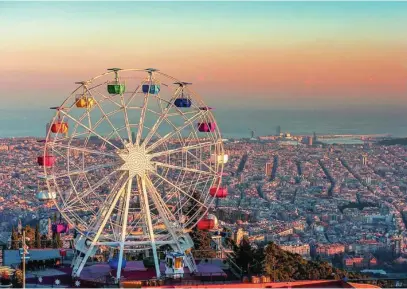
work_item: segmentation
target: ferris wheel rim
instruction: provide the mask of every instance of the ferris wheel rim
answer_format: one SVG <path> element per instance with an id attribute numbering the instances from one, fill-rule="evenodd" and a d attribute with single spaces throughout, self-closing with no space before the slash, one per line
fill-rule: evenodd
<path id="1" fill-rule="evenodd" d="M 76 88 L 71 94 L 71 95 L 66 98 L 61 106 L 61 107 L 65 107 L 68 102 L 75 94 L 80 88 L 84 86 L 84 83 L 80 83 L 82 84 Z M 202 213 L 201 218 L 196 219 L 195 224 L 201 219 L 203 218 L 206 213 L 212 205 L 216 198 L 211 198 L 209 203 L 205 206 L 205 213 Z M 91 84 L 95 80 L 113 73 L 115 72 L 107 72 L 90 79 L 86 84 Z M 223 155 L 224 151 L 223 146 L 221 140 L 221 136 L 220 131 L 218 126 L 216 126 L 215 130 L 220 140 L 219 144 L 221 145 L 221 152 Z M 160 72 L 158 70 L 153 73 L 167 77 L 175 81 L 179 81 L 179 80 L 168 75 Z M 135 71 L 139 72 L 146 71 L 145 69 L 124 69 L 120 72 Z M 209 115 L 209 119 L 215 119 L 211 111 L 205 111 L 206 115 Z M 58 112 L 54 117 L 51 125 L 55 123 L 59 116 Z M 60 208 L 58 204 L 57 200 L 53 200 L 59 212 L 61 212 Z M 223 174 L 223 164 L 222 164 L 218 173 Z M 189 88 L 188 89 L 193 92 L 194 96 L 199 98 L 199 95 Z M 68 221 L 72 219 L 67 216 L 63 217 Z M 166 152 L 164 152 L 155 153 L 158 157 L 160 153 L 162 155 Z M 103 141 L 109 142 L 99 136 L 97 137 Z M 47 140 L 52 132 L 48 131 Z M 71 109 L 74 107 L 74 103 L 68 107 Z M 48 168 L 44 167 L 45 174 L 48 174 L 46 169 Z M 62 109 L 62 115 L 67 116 Z M 44 149 L 44 156 L 46 155 L 46 151 Z M 103 81 L 102 85 L 105 83 Z M 70 139 L 71 144 L 72 139 Z M 156 163 L 161 163 L 157 161 Z M 205 195 L 208 197 L 208 194 Z M 55 144 L 55 138 L 54 141 Z"/>

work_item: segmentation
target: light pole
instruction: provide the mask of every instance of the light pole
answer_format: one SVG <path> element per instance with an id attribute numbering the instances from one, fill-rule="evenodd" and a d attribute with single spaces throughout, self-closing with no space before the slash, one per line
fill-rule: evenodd
<path id="1" fill-rule="evenodd" d="M 24 229 L 23 228 L 22 235 L 22 248 L 20 249 L 20 253 L 22 261 L 22 272 L 23 282 L 22 286 L 24 289 L 26 284 L 25 267 L 25 262 L 27 258 L 27 256 L 26 256 L 28 252 L 27 251 L 28 247 L 26 245 L 26 240 L 25 233 L 26 233 Z M 27 238 L 28 240 L 30 239 L 28 238 Z M 29 256 L 28 257 L 29 259 Z"/>
<path id="2" fill-rule="evenodd" d="M 25 271 L 25 265 L 26 249 L 25 234 L 25 230 L 23 230 L 23 239 L 22 243 L 23 251 L 22 261 L 23 265 L 22 263 L 23 279 L 23 288 L 26 288 L 26 284 Z"/>

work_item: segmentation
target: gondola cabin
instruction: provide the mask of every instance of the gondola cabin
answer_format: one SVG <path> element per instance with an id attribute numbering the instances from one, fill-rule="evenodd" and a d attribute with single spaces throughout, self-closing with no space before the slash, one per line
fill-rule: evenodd
<path id="1" fill-rule="evenodd" d="M 155 83 L 151 84 L 143 84 L 142 87 L 142 92 L 145 93 L 153 94 L 154 95 L 159 93 L 160 91 L 160 85 L 158 84 L 154 84 Z"/>
<path id="2" fill-rule="evenodd" d="M 211 107 L 199 107 L 200 110 L 205 110 L 203 111 L 209 110 L 213 110 L 213 108 Z"/>
<path id="3" fill-rule="evenodd" d="M 109 94 L 114 95 L 120 95 L 124 93 L 125 91 L 125 84 L 118 81 L 114 81 L 107 84 L 107 90 Z"/>
<path id="4" fill-rule="evenodd" d="M 37 159 L 37 161 L 38 165 L 46 167 L 52 167 L 54 165 L 55 161 L 55 156 L 45 155 L 47 156 L 39 156 Z"/>
<path id="5" fill-rule="evenodd" d="M 51 125 L 51 129 L 52 133 L 57 133 L 66 134 L 68 131 L 68 123 L 60 121 L 57 121 Z"/>
<path id="6" fill-rule="evenodd" d="M 228 194 L 228 192 L 227 188 L 221 188 L 223 187 L 216 188 L 218 187 L 213 187 L 211 188 L 210 189 L 210 194 L 212 197 L 219 198 L 226 198 Z"/>
<path id="7" fill-rule="evenodd" d="M 216 229 L 218 226 L 218 221 L 215 215 L 209 214 L 198 222 L 197 225 L 198 230 L 208 231 L 211 230 Z"/>
<path id="8" fill-rule="evenodd" d="M 56 199 L 56 192 L 42 191 L 41 191 L 36 194 L 37 201 L 38 200 L 42 202 L 45 202 Z"/>
<path id="9" fill-rule="evenodd" d="M 187 108 L 191 107 L 192 103 L 190 99 L 186 98 L 178 98 L 174 101 L 174 105 L 177 107 L 182 108 Z"/>
<path id="10" fill-rule="evenodd" d="M 59 223 L 55 224 L 52 224 L 52 232 L 55 233 L 68 233 L 69 231 L 69 225 L 65 223 Z"/>
<path id="11" fill-rule="evenodd" d="M 228 161 L 228 155 L 226 154 L 212 154 L 211 157 L 211 162 L 221 164 L 226 164 Z"/>
<path id="12" fill-rule="evenodd" d="M 166 254 L 165 263 L 165 271 L 166 277 L 175 279 L 179 278 L 183 278 L 184 272 L 184 254 L 177 252 L 169 252 Z"/>
<path id="13" fill-rule="evenodd" d="M 198 123 L 198 130 L 201 132 L 211 132 L 215 131 L 216 127 L 216 123 L 214 122 L 206 122 L 204 123 Z"/>
<path id="14" fill-rule="evenodd" d="M 113 258 L 108 261 L 109 267 L 113 270 L 117 270 L 118 266 L 119 260 L 117 257 L 115 257 Z M 121 267 L 122 269 L 126 268 L 127 263 L 126 262 L 125 258 L 122 258 L 122 263 Z"/>
<path id="15" fill-rule="evenodd" d="M 92 107 L 95 103 L 95 99 L 92 97 L 82 96 L 78 96 L 76 99 L 76 107 L 79 108 L 88 108 L 88 109 Z"/>

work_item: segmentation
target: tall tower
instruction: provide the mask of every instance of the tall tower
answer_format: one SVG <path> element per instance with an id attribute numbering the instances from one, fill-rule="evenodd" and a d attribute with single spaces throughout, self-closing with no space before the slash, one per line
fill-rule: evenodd
<path id="1" fill-rule="evenodd" d="M 254 138 L 255 136 L 255 131 L 253 130 L 251 130 L 251 138 Z"/>
<path id="2" fill-rule="evenodd" d="M 281 132 L 281 128 L 279 124 L 276 129 L 276 135 L 279 136 Z"/>
<path id="3" fill-rule="evenodd" d="M 362 165 L 365 166 L 367 165 L 367 154 L 363 154 L 362 157 Z"/>
<path id="4" fill-rule="evenodd" d="M 267 177 L 271 176 L 272 168 L 273 164 L 271 163 L 266 163 L 265 168 L 265 174 Z"/>
<path id="5" fill-rule="evenodd" d="M 318 141 L 317 136 L 315 131 L 313 134 L 313 141 L 314 143 Z"/>

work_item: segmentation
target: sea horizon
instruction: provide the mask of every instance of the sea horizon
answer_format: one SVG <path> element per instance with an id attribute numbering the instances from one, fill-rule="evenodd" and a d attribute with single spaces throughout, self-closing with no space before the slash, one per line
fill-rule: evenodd
<path id="1" fill-rule="evenodd" d="M 378 107 L 357 109 L 345 108 L 333 109 L 329 108 L 309 109 L 292 109 L 280 108 L 276 109 L 258 108 L 220 108 L 214 110 L 214 115 L 224 138 L 247 138 L 251 136 L 251 130 L 255 131 L 255 136 L 275 135 L 277 126 L 281 126 L 281 132 L 298 135 L 327 134 L 351 134 L 355 135 L 376 134 L 389 134 L 393 137 L 400 137 L 407 136 L 407 128 L 406 109 L 402 108 L 382 109 Z M 0 138 L 19 137 L 45 137 L 45 124 L 51 120 L 55 112 L 48 109 L 35 109 L 8 110 L 0 109 Z"/>

